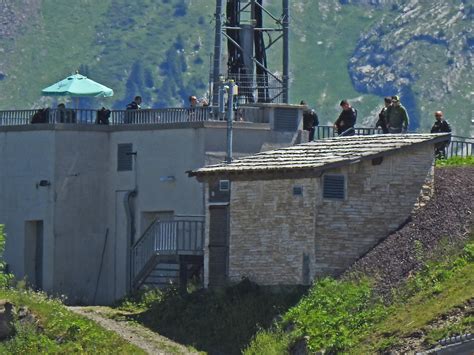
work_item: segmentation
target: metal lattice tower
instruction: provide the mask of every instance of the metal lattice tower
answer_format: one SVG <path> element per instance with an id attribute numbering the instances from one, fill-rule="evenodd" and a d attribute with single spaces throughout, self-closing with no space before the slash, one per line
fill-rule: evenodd
<path id="1" fill-rule="evenodd" d="M 243 103 L 268 102 L 288 103 L 289 99 L 288 91 L 289 59 L 289 9 L 288 0 L 282 0 L 281 15 L 277 16 L 264 6 L 263 0 L 226 0 L 225 13 L 223 4 L 224 0 L 216 0 L 216 23 L 212 81 L 213 79 L 213 105 L 218 105 L 218 87 L 223 78 L 227 80 L 234 80 L 239 87 L 238 102 Z M 269 68 L 267 64 L 267 51 L 278 44 L 282 45 L 282 59 L 280 68 Z M 227 45 L 227 67 L 225 73 L 222 68 L 223 54 L 222 45 L 225 38 Z"/>

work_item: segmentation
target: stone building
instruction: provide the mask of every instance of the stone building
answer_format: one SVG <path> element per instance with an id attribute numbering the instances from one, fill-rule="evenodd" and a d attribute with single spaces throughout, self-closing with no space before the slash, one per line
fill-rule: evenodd
<path id="1" fill-rule="evenodd" d="M 406 135 L 388 135 L 358 136 L 328 139 L 265 152 L 235 160 L 231 163 L 206 166 L 188 173 L 207 184 L 206 221 L 204 261 L 204 281 L 207 286 L 221 285 L 228 281 L 238 281 L 245 276 L 261 284 L 309 284 L 315 277 L 339 274 L 388 235 L 404 224 L 420 198 L 420 192 L 428 197 L 433 186 L 434 144 L 447 139 L 447 135 L 410 134 Z"/>

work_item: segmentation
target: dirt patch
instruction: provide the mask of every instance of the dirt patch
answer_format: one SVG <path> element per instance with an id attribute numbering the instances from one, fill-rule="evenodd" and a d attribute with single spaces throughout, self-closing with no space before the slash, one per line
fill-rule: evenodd
<path id="1" fill-rule="evenodd" d="M 473 223 L 474 197 L 474 167 L 448 167 L 435 169 L 435 191 L 433 196 L 424 208 L 418 209 L 412 216 L 410 221 L 399 230 L 389 236 L 360 259 L 348 270 L 344 274 L 344 278 L 354 273 L 360 273 L 372 278 L 376 281 L 375 292 L 389 301 L 391 294 L 391 290 L 401 284 L 413 273 L 421 269 L 426 259 L 463 245 L 469 237 Z"/>
<path id="2" fill-rule="evenodd" d="M 94 321 L 101 326 L 106 329 L 114 332 L 125 340 L 142 349 L 150 354 L 197 354 L 199 353 L 174 342 L 167 338 L 160 335 L 137 323 L 129 322 L 128 314 L 112 309 L 105 307 L 68 307 L 68 309 L 78 314 L 88 318 Z"/>

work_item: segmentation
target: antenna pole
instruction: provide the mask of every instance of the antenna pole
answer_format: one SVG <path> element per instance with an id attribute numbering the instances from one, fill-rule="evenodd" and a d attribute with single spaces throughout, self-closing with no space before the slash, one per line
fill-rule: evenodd
<path id="1" fill-rule="evenodd" d="M 219 103 L 219 90 L 221 70 L 222 43 L 222 16 L 223 18 L 222 10 L 222 6 L 223 0 L 216 0 L 215 25 L 215 37 L 214 48 L 213 71 L 213 87 L 212 106 L 216 107 Z"/>

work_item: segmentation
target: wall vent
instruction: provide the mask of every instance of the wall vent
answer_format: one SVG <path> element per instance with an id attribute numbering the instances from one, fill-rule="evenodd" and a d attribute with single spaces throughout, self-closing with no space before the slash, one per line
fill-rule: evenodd
<path id="1" fill-rule="evenodd" d="M 290 131 L 294 132 L 297 131 L 298 125 L 298 112 L 296 109 L 282 108 L 275 108 L 274 113 L 274 131 Z"/>
<path id="2" fill-rule="evenodd" d="M 341 200 L 345 199 L 345 175 L 323 175 L 323 198 L 328 199 L 334 199 Z"/>
<path id="3" fill-rule="evenodd" d="M 117 171 L 131 171 L 133 168 L 133 161 L 132 152 L 133 146 L 130 142 L 125 144 L 118 144 L 117 155 Z"/>
<path id="4" fill-rule="evenodd" d="M 293 189 L 293 195 L 295 196 L 299 196 L 303 195 L 303 190 L 302 186 L 294 186 Z"/>

